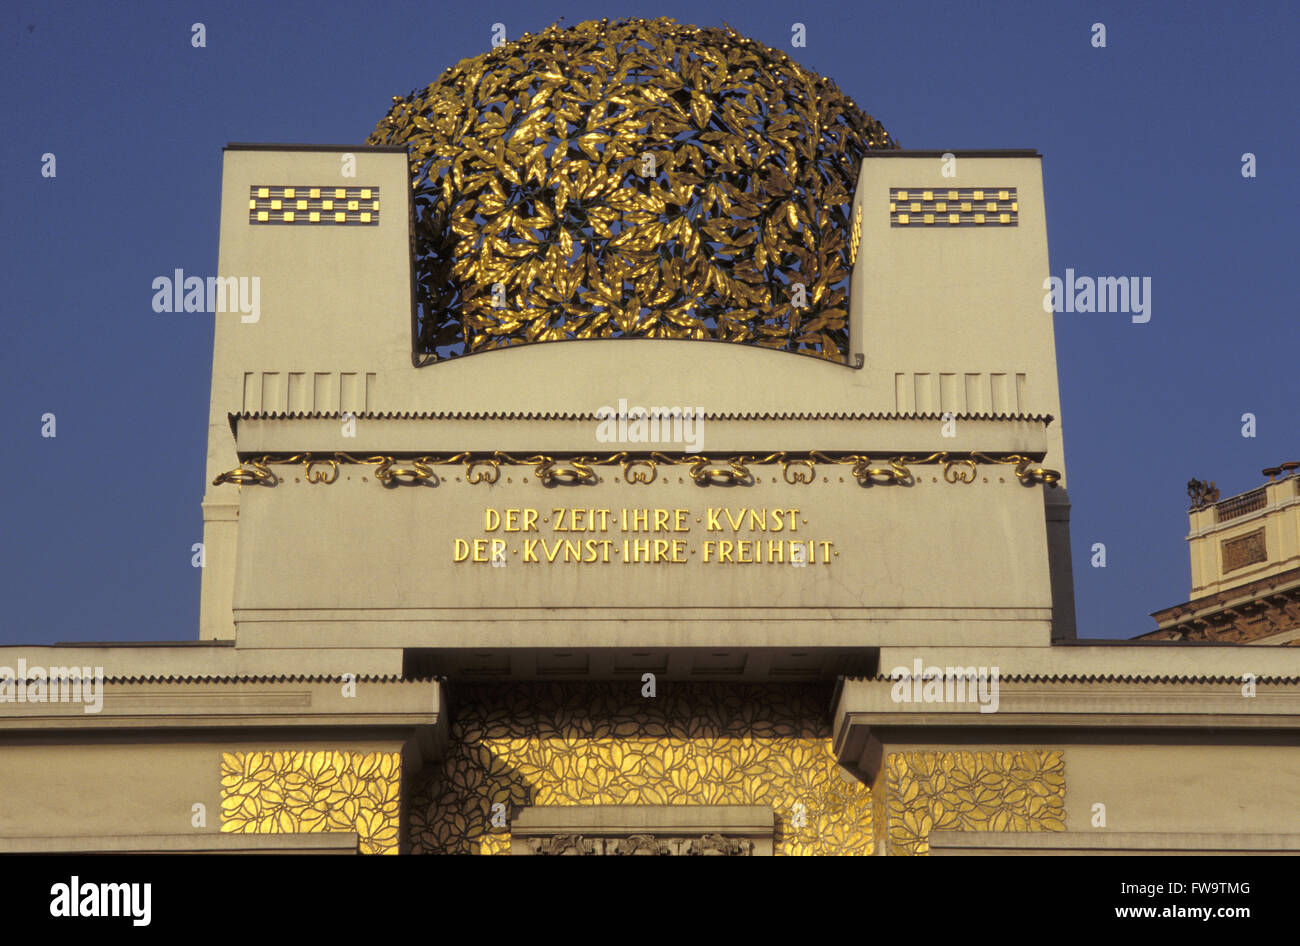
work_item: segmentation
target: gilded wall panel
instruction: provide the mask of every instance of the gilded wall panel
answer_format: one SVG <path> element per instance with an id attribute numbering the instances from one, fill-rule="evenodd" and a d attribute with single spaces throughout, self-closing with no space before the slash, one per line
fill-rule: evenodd
<path id="1" fill-rule="evenodd" d="M 889 754 L 887 766 L 888 853 L 896 855 L 928 854 L 930 833 L 935 830 L 985 831 L 1065 831 L 1065 781 L 1063 753 L 1059 749 L 987 752 L 910 752 Z"/>
<path id="2" fill-rule="evenodd" d="M 832 756 L 827 712 L 829 690 L 821 686 L 663 685 L 655 698 L 642 698 L 637 684 L 528 684 L 462 687 L 455 702 L 447 757 L 425 773 L 413 796 L 410 820 L 411 850 L 428 853 L 509 853 L 509 825 L 493 826 L 494 804 L 498 821 L 516 805 L 771 805 L 777 817 L 775 848 L 777 854 L 870 854 L 872 847 L 870 790 L 843 771 Z"/>
<path id="3" fill-rule="evenodd" d="M 362 853 L 397 854 L 399 837 L 401 756 L 396 752 L 365 753 L 322 750 L 318 751 L 263 751 L 223 753 L 221 769 L 221 831 L 230 833 L 277 834 L 357 831 Z"/>

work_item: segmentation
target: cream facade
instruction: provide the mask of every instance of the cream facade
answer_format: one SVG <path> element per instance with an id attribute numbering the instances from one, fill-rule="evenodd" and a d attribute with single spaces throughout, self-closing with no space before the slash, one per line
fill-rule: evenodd
<path id="1" fill-rule="evenodd" d="M 413 353 L 412 209 L 406 148 L 229 146 L 224 154 L 219 275 L 260 280 L 259 312 L 217 314 L 203 512 L 205 557 L 199 640 L 177 645 L 0 648 L 0 666 L 103 668 L 102 709 L 35 698 L 0 703 L 0 837 L 6 850 L 339 850 L 373 852 L 768 854 L 1071 853 L 1300 850 L 1300 648 L 1077 641 L 1069 553 L 1069 502 L 1052 320 L 1041 308 L 1048 263 L 1040 156 L 1032 152 L 955 152 L 956 177 L 941 152 L 877 151 L 863 159 L 854 196 L 849 348 L 842 364 L 743 344 L 655 338 L 587 339 L 519 345 L 417 366 Z M 601 423 L 617 404 L 695 411 L 702 446 L 692 451 L 673 431 L 611 444 Z M 1295 555 L 1295 476 L 1270 487 L 1265 528 L 1282 558 Z M 1193 542 L 1193 584 L 1208 593 L 1224 586 L 1224 571 Z M 994 207 L 976 226 L 945 222 L 966 203 Z M 1194 517 L 1207 549 L 1254 526 L 1253 518 L 1220 535 Z"/>

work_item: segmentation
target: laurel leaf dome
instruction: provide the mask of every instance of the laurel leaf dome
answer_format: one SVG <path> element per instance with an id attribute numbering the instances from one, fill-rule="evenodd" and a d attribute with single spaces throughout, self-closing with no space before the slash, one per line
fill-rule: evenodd
<path id="1" fill-rule="evenodd" d="M 397 99 L 368 142 L 408 145 L 414 191 L 417 318 L 415 355 L 427 361 L 519 344 L 577 338 L 666 337 L 741 342 L 844 361 L 848 348 L 849 207 L 862 156 L 867 150 L 897 148 L 887 132 L 830 81 L 797 65 L 788 55 L 726 29 L 690 26 L 664 19 L 585 22 L 569 28 L 551 27 L 460 62 L 427 87 Z"/>

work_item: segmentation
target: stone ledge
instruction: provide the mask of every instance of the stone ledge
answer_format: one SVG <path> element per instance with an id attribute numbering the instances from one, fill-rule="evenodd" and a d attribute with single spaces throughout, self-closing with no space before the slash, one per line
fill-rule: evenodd
<path id="1" fill-rule="evenodd" d="M 1300 834 L 1172 833 L 1058 832 L 1021 832 L 1011 833 L 989 832 L 933 831 L 929 837 L 930 855 L 1079 855 L 1154 854 L 1187 855 L 1210 854 L 1300 854 Z"/>
<path id="2" fill-rule="evenodd" d="M 264 835 L 206 833 L 120 836 L 53 836 L 0 838 L 0 854 L 75 854 L 79 853 L 192 854 L 358 854 L 360 837 L 354 832 Z"/>
<path id="3" fill-rule="evenodd" d="M 676 832 L 773 835 L 775 824 L 773 810 L 767 806 L 606 805 L 586 806 L 534 806 L 522 808 L 511 822 L 511 835 L 518 836 L 584 831 L 606 834 L 628 834 Z"/>

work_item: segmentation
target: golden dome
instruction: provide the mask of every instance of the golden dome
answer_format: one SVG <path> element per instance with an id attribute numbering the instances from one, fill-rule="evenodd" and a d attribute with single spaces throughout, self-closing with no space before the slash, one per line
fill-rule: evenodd
<path id="1" fill-rule="evenodd" d="M 848 351 L 849 205 L 864 151 L 897 147 L 886 132 L 828 80 L 801 67 L 783 53 L 725 29 L 681 25 L 668 19 L 628 20 L 548 28 L 459 63 L 426 88 L 396 99 L 368 143 L 409 145 L 414 190 L 417 297 L 416 355 L 422 362 L 524 343 L 580 338 L 665 337 L 741 342 L 844 361 Z"/>

